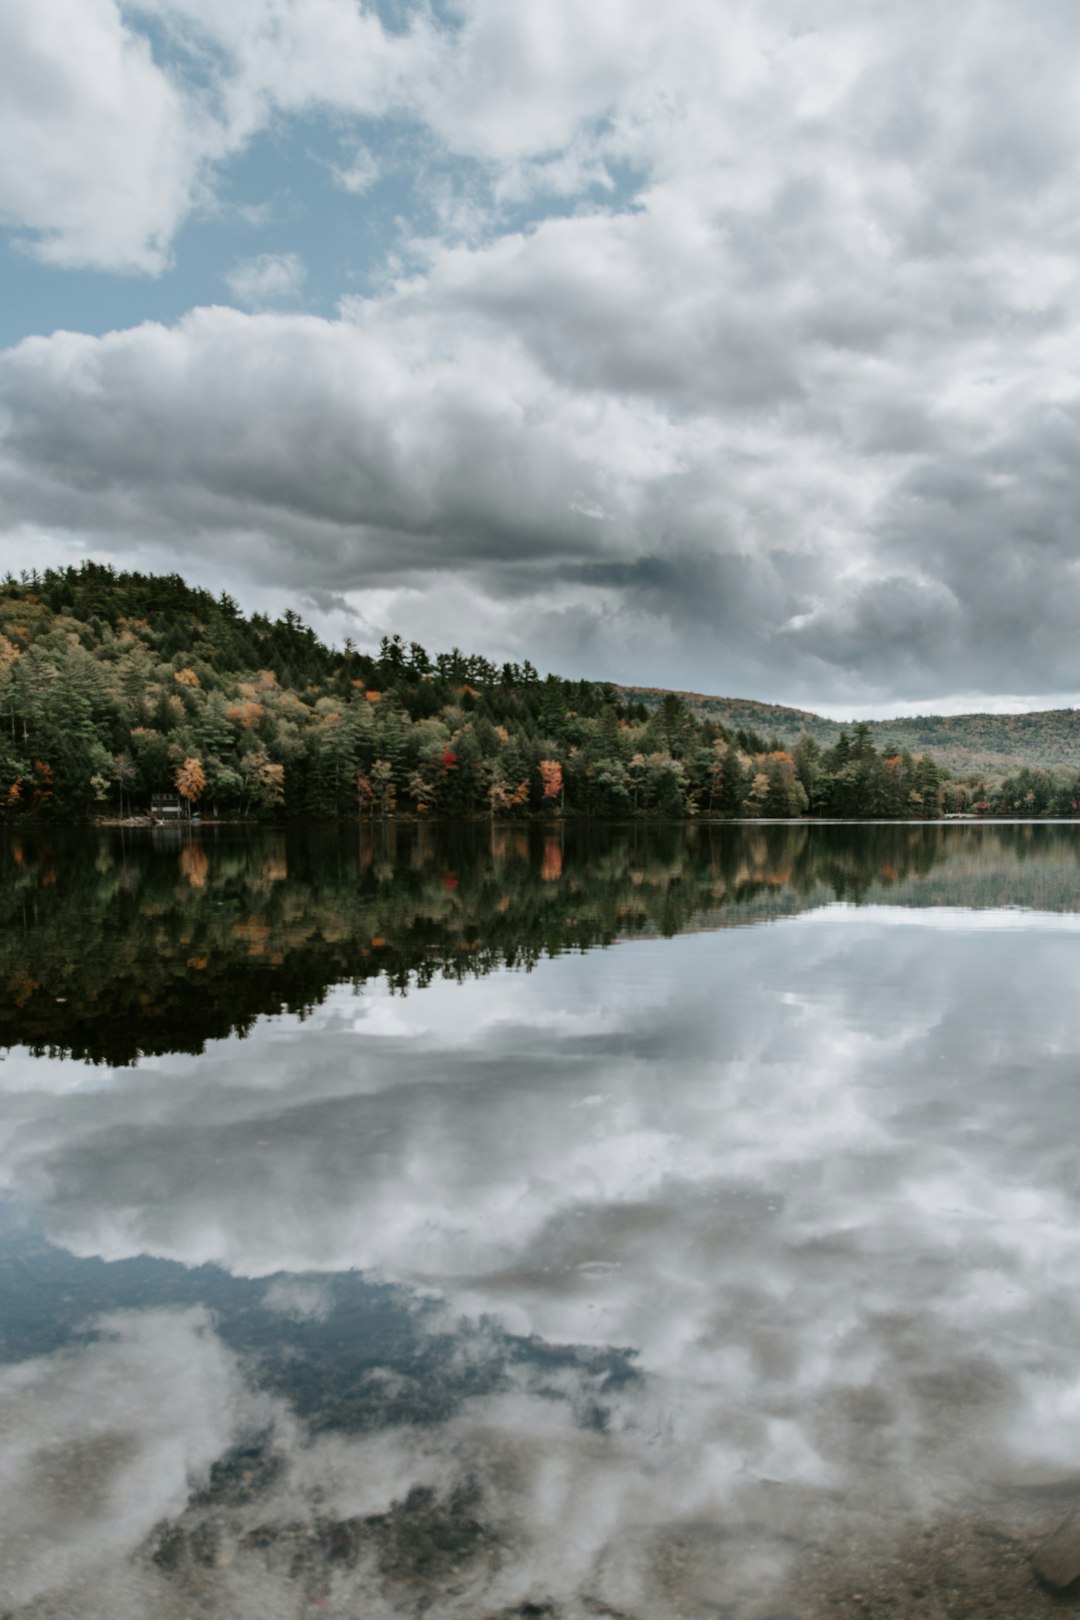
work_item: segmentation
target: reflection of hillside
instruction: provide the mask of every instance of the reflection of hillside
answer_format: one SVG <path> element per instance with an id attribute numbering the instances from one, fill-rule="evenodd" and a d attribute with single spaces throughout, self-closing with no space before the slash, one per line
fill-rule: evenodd
<path id="1" fill-rule="evenodd" d="M 64 835 L 39 832 L 4 843 L 0 871 L 0 1042 L 120 1064 L 150 1053 L 200 1050 L 206 1040 L 247 1029 L 260 1013 L 314 1006 L 331 984 L 383 975 L 401 990 L 441 974 L 463 977 L 505 966 L 528 967 L 544 955 L 607 944 L 620 938 L 764 921 L 830 902 L 1080 910 L 1080 843 L 1073 829 L 1027 825 L 965 828 L 914 825 L 818 826 L 803 825 L 627 828 L 365 828 L 348 836 L 325 830 L 258 834 Z"/>

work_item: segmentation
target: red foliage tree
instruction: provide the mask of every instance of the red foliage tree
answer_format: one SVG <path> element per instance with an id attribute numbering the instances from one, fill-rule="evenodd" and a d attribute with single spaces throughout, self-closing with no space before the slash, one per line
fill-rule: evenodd
<path id="1" fill-rule="evenodd" d="M 561 798 L 563 790 L 563 772 L 561 762 L 557 760 L 544 759 L 538 762 L 543 788 L 543 795 L 545 799 Z"/>

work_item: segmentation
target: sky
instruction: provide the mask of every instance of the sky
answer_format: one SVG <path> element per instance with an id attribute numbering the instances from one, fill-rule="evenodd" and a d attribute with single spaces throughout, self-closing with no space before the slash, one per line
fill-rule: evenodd
<path id="1" fill-rule="evenodd" d="M 1080 703 L 1080 277 L 1080 11 L 1063 0 L 957 0 L 948 7 L 910 0 L 398 0 L 0 0 L 0 571 L 93 559 L 184 576 L 267 612 L 296 607 L 327 639 L 372 646 L 387 632 L 578 675 L 797 704 L 839 716 Z"/>

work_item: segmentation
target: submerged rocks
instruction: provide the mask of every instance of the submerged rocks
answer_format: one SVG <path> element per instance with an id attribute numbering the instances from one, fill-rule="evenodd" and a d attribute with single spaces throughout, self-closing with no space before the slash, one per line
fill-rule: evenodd
<path id="1" fill-rule="evenodd" d="M 1080 1580 L 1080 1505 L 1076 1505 L 1053 1532 L 1040 1543 L 1033 1554 L 1033 1566 L 1039 1581 L 1054 1592 L 1063 1592 Z"/>

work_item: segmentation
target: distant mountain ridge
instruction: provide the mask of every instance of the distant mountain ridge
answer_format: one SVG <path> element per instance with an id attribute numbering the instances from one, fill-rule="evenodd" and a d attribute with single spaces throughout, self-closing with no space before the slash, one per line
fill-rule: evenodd
<path id="1" fill-rule="evenodd" d="M 956 775 L 1058 765 L 1080 767 L 1080 709 L 1059 709 L 1015 714 L 921 715 L 865 722 L 878 748 L 891 744 L 917 755 L 926 751 Z M 859 720 L 840 722 L 794 707 L 687 691 L 674 692 L 699 719 L 709 719 L 734 731 L 742 730 L 777 739 L 787 747 L 807 733 L 824 748 L 833 746 L 843 729 L 850 735 Z M 627 702 L 641 702 L 651 709 L 662 701 L 666 689 L 626 685 L 616 688 Z"/>

